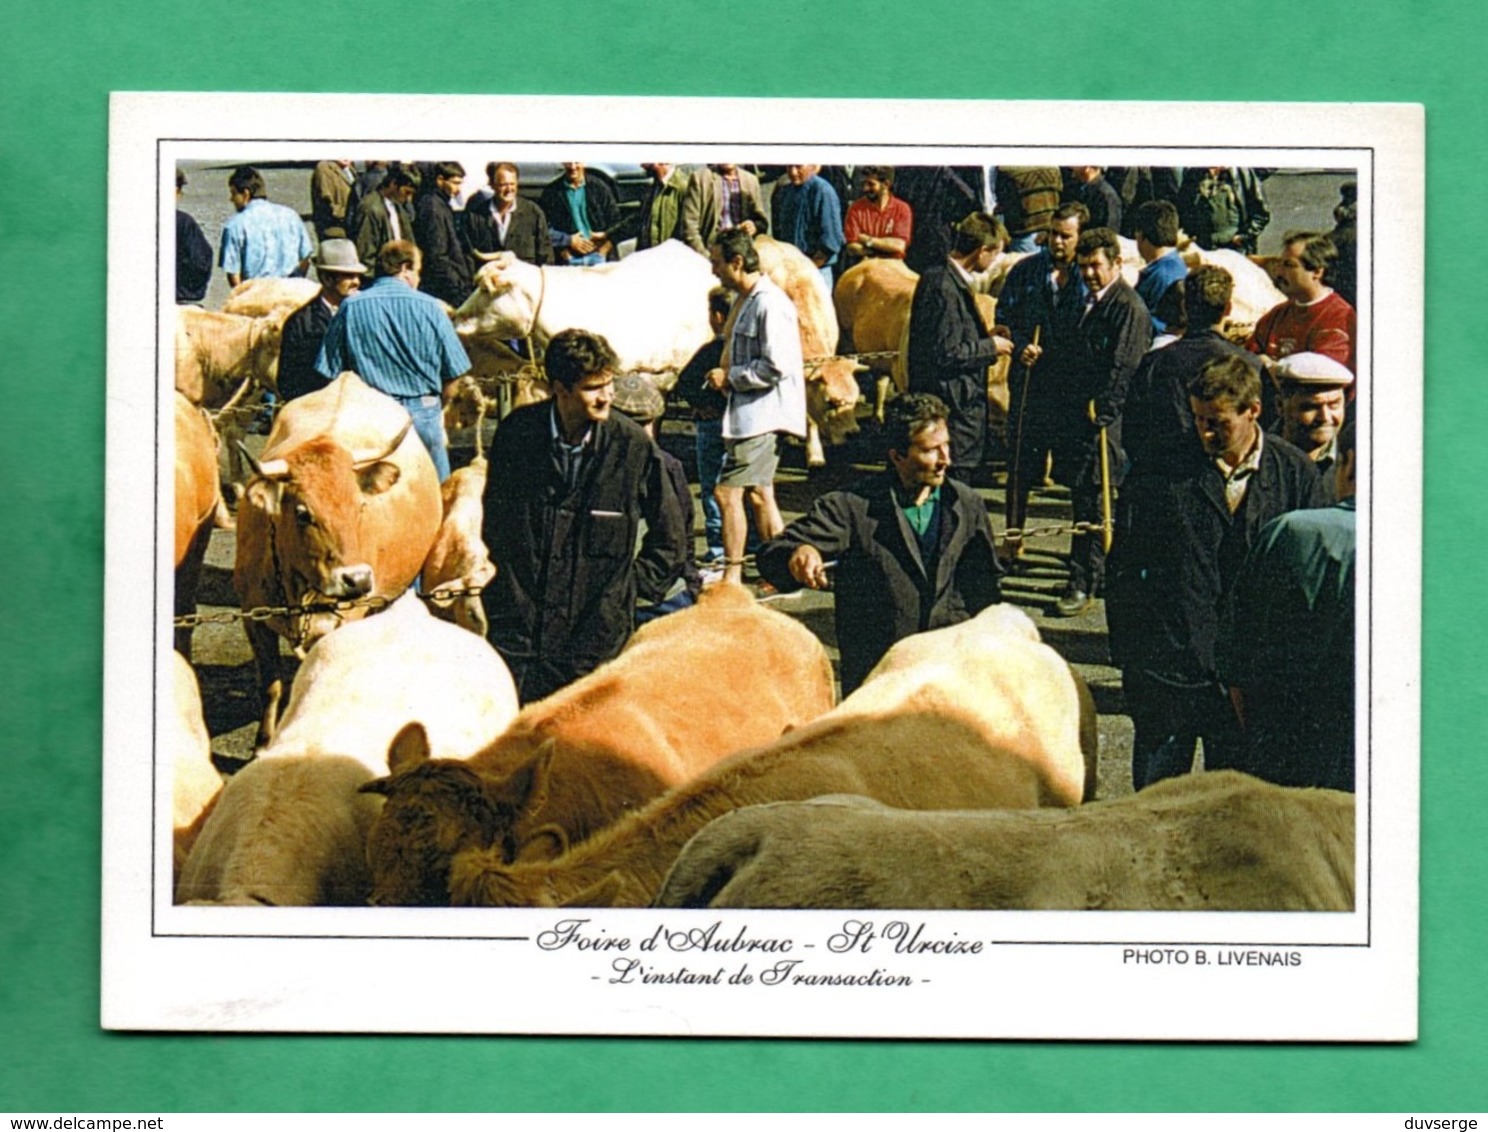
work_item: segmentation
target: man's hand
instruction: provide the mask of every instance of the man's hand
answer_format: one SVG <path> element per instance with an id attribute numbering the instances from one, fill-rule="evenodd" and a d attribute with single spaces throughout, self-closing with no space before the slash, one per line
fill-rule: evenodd
<path id="1" fill-rule="evenodd" d="M 829 580 L 824 562 L 816 547 L 809 545 L 801 545 L 792 555 L 788 564 L 789 571 L 794 579 L 809 588 L 816 590 L 822 590 L 829 587 Z"/>
<path id="2" fill-rule="evenodd" d="M 752 220 L 745 219 L 737 228 L 745 232 L 752 238 L 757 234 L 756 226 Z"/>
<path id="3" fill-rule="evenodd" d="M 572 253 L 579 255 L 587 255 L 595 250 L 595 244 L 580 233 L 576 232 L 570 237 L 569 248 Z"/>
<path id="4" fill-rule="evenodd" d="M 727 371 L 721 368 L 713 368 L 708 371 L 705 377 L 706 383 L 717 392 L 724 394 L 728 389 Z"/>
<path id="5" fill-rule="evenodd" d="M 998 335 L 994 335 L 993 339 L 998 356 L 1010 356 L 1014 350 L 1014 343 L 1008 338 Z"/>
<path id="6" fill-rule="evenodd" d="M 1022 365 L 1029 367 L 1034 366 L 1039 360 L 1042 354 L 1042 347 L 1031 343 L 1024 348 L 1019 358 Z"/>

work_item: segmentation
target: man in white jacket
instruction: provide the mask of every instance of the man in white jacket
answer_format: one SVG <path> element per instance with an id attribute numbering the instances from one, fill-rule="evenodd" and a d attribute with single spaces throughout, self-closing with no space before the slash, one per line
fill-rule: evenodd
<path id="1" fill-rule="evenodd" d="M 729 398 L 723 421 L 725 456 L 715 492 L 722 514 L 725 563 L 724 581 L 741 582 L 747 525 L 743 499 L 748 495 L 761 539 L 775 538 L 785 527 L 774 497 L 773 482 L 777 466 L 776 439 L 779 432 L 804 437 L 806 432 L 804 368 L 797 313 L 789 297 L 763 272 L 751 237 L 740 228 L 719 233 L 710 249 L 713 272 L 723 286 L 738 296 L 723 335 L 726 343 L 720 367 L 708 372 L 708 384 Z"/>

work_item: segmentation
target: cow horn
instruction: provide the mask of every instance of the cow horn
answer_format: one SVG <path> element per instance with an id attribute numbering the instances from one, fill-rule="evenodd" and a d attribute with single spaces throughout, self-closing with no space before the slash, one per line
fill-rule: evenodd
<path id="1" fill-rule="evenodd" d="M 353 468 L 359 469 L 385 459 L 393 454 L 399 447 L 413 425 L 411 417 L 390 444 L 384 450 L 368 455 L 353 453 Z"/>
<path id="2" fill-rule="evenodd" d="M 499 251 L 488 253 L 472 249 L 472 251 L 475 257 L 485 262 L 494 262 L 502 258 L 503 253 Z"/>
<path id="3" fill-rule="evenodd" d="M 254 474 L 259 477 L 266 479 L 272 479 L 285 476 L 288 472 L 288 462 L 283 459 L 273 459 L 260 462 L 250 452 L 242 440 L 236 440 L 236 444 Z"/>

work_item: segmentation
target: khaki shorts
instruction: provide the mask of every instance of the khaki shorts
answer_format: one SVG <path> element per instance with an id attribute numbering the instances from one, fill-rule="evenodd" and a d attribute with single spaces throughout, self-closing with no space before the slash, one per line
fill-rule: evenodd
<path id="1" fill-rule="evenodd" d="M 724 440 L 725 453 L 717 484 L 729 487 L 769 486 L 773 484 L 778 464 L 775 433 L 771 432 L 748 438 Z"/>

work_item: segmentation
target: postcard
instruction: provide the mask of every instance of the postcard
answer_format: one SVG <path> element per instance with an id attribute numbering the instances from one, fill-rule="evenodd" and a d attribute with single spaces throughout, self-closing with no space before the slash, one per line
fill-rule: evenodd
<path id="1" fill-rule="evenodd" d="M 110 142 L 102 1024 L 108 1029 L 907 1038 L 1409 1041 L 1416 1037 L 1425 121 L 1420 106 L 115 93 Z M 659 492 L 668 467 L 705 518 L 700 472 L 724 476 L 719 502 L 752 501 L 762 532 L 808 545 L 744 558 L 743 588 L 712 583 L 743 528 L 732 512 L 682 547 L 693 516 Z M 1211 340 L 1215 357 L 1178 405 L 1182 456 L 1152 458 L 1152 352 Z M 1233 674 L 1183 681 L 1137 645 L 1195 603 L 1223 626 L 1186 644 Z M 772 479 L 741 420 L 761 387 L 790 411 Z M 445 536 L 483 506 L 495 575 Z M 1256 573 L 1304 538 L 1316 584 Z M 712 340 L 725 407 L 710 412 L 693 364 Z M 1269 785 L 1226 769 L 1284 766 L 1304 785 Z M 873 628 L 924 600 L 924 630 Z M 1343 625 L 1353 661 L 1318 667 Z M 1260 506 L 1314 519 L 1262 529 Z M 1294 768 L 1344 752 L 1328 775 Z M 656 420 L 654 445 L 621 415 Z"/>

